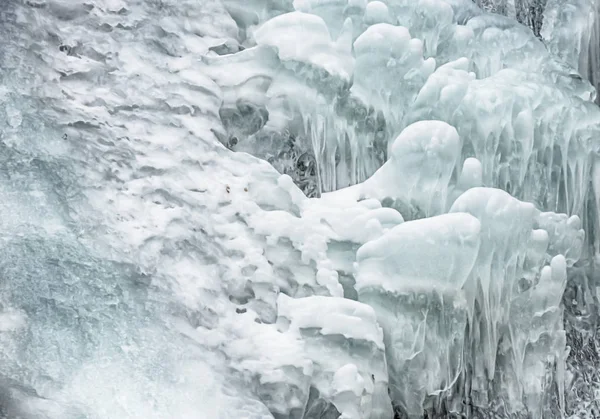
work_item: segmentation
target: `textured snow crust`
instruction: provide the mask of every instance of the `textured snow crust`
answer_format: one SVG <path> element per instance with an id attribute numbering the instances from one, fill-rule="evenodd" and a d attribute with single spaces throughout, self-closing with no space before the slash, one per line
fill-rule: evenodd
<path id="1" fill-rule="evenodd" d="M 595 417 L 594 374 L 583 350 L 593 344 L 595 284 L 593 269 L 598 247 L 600 114 L 592 85 L 578 76 L 560 41 L 547 49 L 529 29 L 508 18 L 484 12 L 469 0 L 278 0 L 145 0 L 6 0 L 0 11 L 0 278 L 0 416 L 63 419 L 119 418 L 378 419 L 436 417 Z M 554 27 L 571 24 L 557 14 Z"/>

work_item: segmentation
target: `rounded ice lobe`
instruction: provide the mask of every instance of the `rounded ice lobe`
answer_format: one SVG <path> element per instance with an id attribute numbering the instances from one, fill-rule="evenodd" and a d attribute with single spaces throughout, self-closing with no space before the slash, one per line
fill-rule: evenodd
<path id="1" fill-rule="evenodd" d="M 456 213 L 442 215 L 425 219 L 406 222 L 394 227 L 381 237 L 366 243 L 357 250 L 357 259 L 359 270 L 356 287 L 359 291 L 365 288 L 376 286 L 391 292 L 400 292 L 404 290 L 426 288 L 435 284 L 435 287 L 459 289 L 465 282 L 476 258 L 479 247 L 480 221 L 468 214 Z"/>
<path id="2" fill-rule="evenodd" d="M 365 10 L 365 14 L 364 18 L 367 23 L 371 24 L 388 22 L 391 18 L 390 17 L 388 8 L 386 4 L 380 1 L 375 0 L 368 3 Z"/>
<path id="3" fill-rule="evenodd" d="M 472 214 L 482 222 L 482 230 L 487 234 L 494 237 L 498 242 L 501 238 L 503 244 L 507 241 L 516 240 L 529 232 L 532 228 L 535 218 L 539 212 L 533 204 L 520 201 L 501 189 L 477 187 L 468 190 L 455 201 L 450 211 L 458 213 L 462 212 Z"/>
<path id="4" fill-rule="evenodd" d="M 363 384 L 357 369 L 356 365 L 352 364 L 347 364 L 337 370 L 334 376 L 333 382 L 333 386 L 336 392 L 341 393 L 347 391 L 351 392 L 358 396 L 362 393 L 363 389 Z"/>
<path id="5" fill-rule="evenodd" d="M 416 119 L 431 118 L 431 103 L 440 103 L 446 111 L 453 112 L 463 99 L 471 82 L 476 78 L 474 73 L 468 72 L 470 61 L 463 57 L 456 60 L 444 64 L 435 70 L 435 71 L 427 80 L 425 84 L 419 92 L 412 107 L 414 112 L 410 114 L 409 119 Z"/>
<path id="6" fill-rule="evenodd" d="M 388 197 L 405 199 L 409 204 L 416 205 L 426 215 L 439 214 L 445 210 L 450 180 L 460 156 L 461 141 L 455 128 L 442 121 L 419 121 L 405 128 L 392 144 L 390 152 L 390 158 L 371 178 L 364 182 L 364 191 L 370 196 L 382 199 Z"/>
<path id="7" fill-rule="evenodd" d="M 477 187 L 481 187 L 483 184 L 483 171 L 481 163 L 478 159 L 469 156 L 463 163 L 462 169 L 458 177 L 456 184 L 450 194 L 449 201 L 449 206 L 451 206 L 454 201 L 467 190 Z"/>
<path id="8" fill-rule="evenodd" d="M 456 157 L 459 151 L 460 141 L 458 134 L 455 128 L 444 122 L 440 121 L 419 121 L 406 128 L 397 138 L 394 142 L 391 149 L 391 158 L 400 161 L 405 161 L 409 155 L 424 153 L 425 158 L 451 159 Z"/>
<path id="9" fill-rule="evenodd" d="M 459 180 L 459 184 L 467 189 L 472 187 L 481 186 L 482 184 L 482 170 L 481 163 L 478 159 L 470 157 L 465 160 L 463 164 L 463 168 Z"/>
<path id="10" fill-rule="evenodd" d="M 308 63 L 316 68 L 321 68 L 334 76 L 349 81 L 352 74 L 353 59 L 349 49 L 343 49 L 344 43 L 339 44 L 332 41 L 328 28 L 323 19 L 316 15 L 300 12 L 292 12 L 275 17 L 268 21 L 254 32 L 254 37 L 258 45 L 266 45 L 276 48 L 280 59 L 284 61 L 294 61 L 304 63 Z"/>
<path id="11" fill-rule="evenodd" d="M 318 328 L 322 335 L 342 335 L 349 339 L 372 341 L 377 347 L 383 349 L 383 337 L 381 329 L 377 326 L 375 313 L 371 306 L 347 299 L 319 296 L 307 297 L 303 299 L 293 299 L 281 294 L 278 300 L 278 316 L 289 321 L 289 331 L 295 333 L 301 333 L 302 329 Z"/>

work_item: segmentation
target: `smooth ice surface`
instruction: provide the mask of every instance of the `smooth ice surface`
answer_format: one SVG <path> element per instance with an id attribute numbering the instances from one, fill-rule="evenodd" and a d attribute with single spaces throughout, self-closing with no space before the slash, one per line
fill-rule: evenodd
<path id="1" fill-rule="evenodd" d="M 57 419 L 172 418 L 231 419 L 378 419 L 464 416 L 469 417 L 594 418 L 598 388 L 596 274 L 599 259 L 600 111 L 596 105 L 598 13 L 596 1 L 346 0 L 71 0 L 5 1 L 0 8 L 0 397 L 0 416 Z"/>

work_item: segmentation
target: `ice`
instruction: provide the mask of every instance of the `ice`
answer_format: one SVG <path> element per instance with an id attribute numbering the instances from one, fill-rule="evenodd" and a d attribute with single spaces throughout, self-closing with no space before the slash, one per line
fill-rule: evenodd
<path id="1" fill-rule="evenodd" d="M 425 216 L 429 216 L 442 213 L 446 211 L 448 189 L 449 183 L 460 155 L 460 141 L 457 131 L 447 124 L 439 121 L 420 121 L 405 128 L 391 146 L 390 158 L 371 178 L 364 182 L 363 187 L 364 193 L 368 196 L 382 200 L 389 197 L 393 199 L 404 199 L 408 203 L 417 207 Z"/>
<path id="2" fill-rule="evenodd" d="M 219 317 L 228 312 L 235 316 L 235 307 L 218 281 L 222 273 L 216 244 L 208 238 L 212 233 L 208 212 L 191 210 L 218 204 L 217 190 L 227 195 L 224 182 L 217 186 L 203 175 L 202 164 L 214 161 L 220 151 L 210 129 L 219 121 L 220 88 L 200 71 L 192 53 L 208 53 L 211 44 L 220 45 L 229 25 L 218 16 L 219 7 L 195 8 L 191 4 L 162 2 L 163 12 L 129 1 L 118 15 L 99 3 L 92 9 L 80 2 L 60 2 L 61 9 L 42 5 L 41 9 L 21 3 L 8 2 L 0 13 L 3 40 L 0 77 L 3 91 L 0 107 L 2 150 L 1 210 L 2 248 L 0 299 L 0 372 L 21 387 L 8 406 L 0 401 L 2 414 L 38 418 L 182 418 L 273 417 L 266 406 L 234 377 L 223 354 L 210 346 L 216 339 L 194 340 L 182 331 L 216 327 Z M 184 16 L 187 8 L 196 22 L 203 9 L 215 21 L 214 38 L 197 36 L 198 26 L 186 28 Z M 141 23 L 148 18 L 154 23 L 148 26 Z M 272 172 L 272 187 L 278 177 Z"/>
<path id="3" fill-rule="evenodd" d="M 362 25 L 364 14 L 369 2 L 365 0 L 294 0 L 294 6 L 295 10 L 316 15 L 320 17 L 325 21 L 333 36 L 336 37 L 342 31 L 345 22 L 349 19 L 352 23 L 354 39 L 362 31 L 359 29 Z"/>
<path id="4" fill-rule="evenodd" d="M 438 101 L 441 106 L 426 107 L 415 101 L 415 114 L 409 119 L 437 118 L 456 126 L 461 138 L 467 139 L 462 151 L 473 155 L 482 162 L 483 184 L 499 186 L 520 198 L 532 201 L 544 208 L 585 216 L 585 188 L 579 185 L 585 185 L 591 174 L 590 161 L 582 150 L 589 146 L 596 149 L 597 114 L 593 104 L 566 95 L 558 102 L 559 93 L 552 88 L 544 87 L 538 81 L 523 73 L 506 69 L 486 79 L 470 81 L 466 73 L 460 75 L 448 100 L 452 106 L 460 99 L 459 106 L 446 107 L 442 100 Z M 557 123 L 558 114 L 564 117 L 565 103 L 570 100 L 575 114 L 566 124 Z M 430 77 L 431 87 L 425 85 L 434 99 L 439 88 Z M 553 172 L 560 175 L 562 180 L 557 183 L 552 181 Z M 511 117 L 504 116 L 503 109 L 511 109 Z M 576 115 L 581 115 L 581 122 L 575 123 Z M 561 196 L 560 185 L 564 185 L 565 193 Z M 473 122 L 468 124 L 462 123 L 465 118 Z M 544 185 L 542 190 L 535 185 Z M 451 71 L 459 72 L 464 70 L 457 69 Z"/>
<path id="5" fill-rule="evenodd" d="M 552 385 L 550 377 L 544 371 L 550 358 L 554 357 L 558 365 L 554 379 L 559 388 L 559 404 L 564 407 L 564 359 L 567 353 L 565 346 L 566 340 L 564 330 L 562 330 L 562 317 L 560 307 L 560 296 L 566 285 L 567 277 L 567 268 L 565 258 L 559 255 L 552 258 L 550 265 L 543 268 L 540 275 L 539 282 L 515 298 L 511 303 L 510 316 L 511 320 L 509 325 L 516 373 L 523 378 L 523 394 L 527 401 L 529 411 L 539 417 L 543 417 L 544 407 L 549 403 L 546 395 L 548 386 Z"/>
<path id="6" fill-rule="evenodd" d="M 533 229 L 536 211 L 533 205 L 519 202 L 505 192 L 497 190 L 475 188 L 464 193 L 454 204 L 450 212 L 467 212 L 477 217 L 482 222 L 482 236 L 492 238 L 489 242 L 483 241 L 473 275 L 474 283 L 469 287 L 482 312 L 480 323 L 472 326 L 476 331 L 470 333 L 478 341 L 479 355 L 472 361 L 474 380 L 471 390 L 477 404 L 490 403 L 485 387 L 486 378 L 491 380 L 495 376 L 496 362 L 500 355 L 498 351 L 500 341 L 505 338 L 501 336 L 502 325 L 511 321 L 506 310 L 511 304 L 512 295 L 517 287 L 516 281 L 522 276 L 528 276 L 527 270 L 535 271 L 540 269 L 539 255 L 535 254 L 531 262 L 526 264 L 528 249 L 546 245 L 547 237 L 535 233 Z M 503 387 L 508 394 L 509 410 L 518 408 L 511 399 L 511 392 L 517 395 L 521 393 L 510 388 L 510 383 L 505 383 Z M 516 361 L 513 385 L 520 382 L 522 376 L 519 372 L 520 365 Z M 534 411 L 540 406 L 534 404 L 527 408 Z M 561 353 L 551 355 L 560 358 Z M 509 365 L 504 365 L 502 369 L 507 370 Z M 513 352 L 516 349 L 513 341 Z"/>
<path id="7" fill-rule="evenodd" d="M 531 28 L 534 34 L 544 40 L 550 51 L 574 69 L 578 70 L 580 75 L 572 73 L 573 77 L 583 77 L 589 80 L 597 89 L 599 85 L 598 51 L 596 47 L 599 41 L 600 32 L 599 5 L 596 0 L 552 0 L 548 1 L 536 0 L 519 0 L 515 1 L 497 0 L 478 0 L 475 2 L 484 8 L 484 9 L 510 17 Z"/>
<path id="8" fill-rule="evenodd" d="M 349 18 L 342 22 L 334 43 L 323 19 L 312 14 L 295 12 L 279 16 L 269 21 L 255 31 L 254 36 L 259 47 L 266 45 L 276 48 L 281 65 L 261 59 L 263 83 L 250 85 L 253 76 L 251 71 L 245 74 L 246 81 L 239 80 L 232 90 L 232 99 L 225 102 L 224 110 L 231 107 L 226 103 L 246 102 L 251 112 L 258 107 L 265 116 L 260 117 L 263 122 L 250 131 L 244 131 L 251 136 L 240 143 L 236 122 L 230 113 L 237 119 L 238 112 L 225 111 L 231 139 L 225 143 L 235 150 L 251 152 L 270 161 L 283 172 L 294 176 L 308 193 L 332 190 L 362 181 L 372 174 L 383 161 L 390 137 L 402 123 L 402 111 L 413 98 L 407 91 L 417 92 L 434 68 L 434 60 L 424 60 L 422 56 L 422 41 L 411 38 L 406 29 L 383 23 L 370 26 L 357 38 L 352 34 L 356 24 Z M 310 38 L 303 36 L 299 45 L 295 31 L 308 25 L 316 27 Z M 232 85 L 217 74 L 213 78 L 221 87 L 228 88 Z M 244 51 L 239 57 L 246 56 L 249 68 L 256 67 L 249 52 Z M 403 81 L 391 89 L 387 81 L 391 78 Z M 300 10 L 314 10 L 305 5 Z M 316 179 L 311 182 L 303 183 L 312 177 Z M 353 47 L 354 57 L 349 53 Z"/>
<path id="9" fill-rule="evenodd" d="M 364 18 L 365 23 L 371 25 L 378 23 L 388 23 L 392 20 L 390 15 L 389 10 L 386 4 L 380 1 L 372 1 L 367 4 L 365 9 L 365 13 Z"/>
<path id="10" fill-rule="evenodd" d="M 421 218 L 446 212 L 455 198 L 462 192 L 472 187 L 481 186 L 481 164 L 475 157 L 465 160 L 462 171 L 456 180 L 457 164 L 460 159 L 461 142 L 455 128 L 441 121 L 420 121 L 405 128 L 391 145 L 390 159 L 366 181 L 357 185 L 331 193 L 327 199 L 335 198 L 356 201 L 363 199 L 375 199 L 383 205 L 393 208 L 401 213 L 404 219 Z"/>
<path id="11" fill-rule="evenodd" d="M 544 19 L 544 12 L 548 2 L 537 0 L 476 0 L 476 3 L 484 9 L 484 10 L 505 15 L 525 25 L 530 26 L 535 35 L 540 37 L 540 32 Z"/>
<path id="12" fill-rule="evenodd" d="M 378 238 L 363 245 L 357 252 L 357 288 L 359 300 L 374 306 L 384 331 L 393 401 L 410 417 L 420 417 L 422 409 L 440 412 L 440 404 L 448 411 L 460 412 L 460 398 L 467 395 L 475 407 L 485 408 L 492 405 L 508 414 L 519 412 L 524 406 L 536 417 L 544 417 L 549 408 L 543 398 L 553 384 L 546 363 L 564 363 L 566 352 L 560 305 L 561 296 L 566 284 L 566 260 L 562 255 L 552 256 L 558 243 L 569 248 L 560 250 L 577 258 L 583 234 L 576 219 L 569 221 L 573 233 L 557 233 L 563 217 L 539 213 L 532 204 L 520 202 L 502 190 L 472 187 L 454 202 L 449 214 L 402 223 Z M 546 230 L 539 230 L 540 225 L 553 230 L 550 236 Z M 563 385 L 559 378 L 556 382 L 560 390 Z"/>
<path id="13" fill-rule="evenodd" d="M 25 327 L 27 322 L 26 317 L 24 314 L 18 311 L 10 310 L 5 310 L 0 313 L 0 332 L 11 332 L 16 331 Z"/>
<path id="14" fill-rule="evenodd" d="M 600 86 L 600 76 L 599 55 L 597 47 L 600 35 L 600 4 L 596 1 L 549 1 L 544 12 L 544 23 L 541 34 L 548 44 L 551 51 L 564 60 L 592 83 L 597 90 Z M 573 29 L 566 29 L 568 24 Z"/>
<path id="15" fill-rule="evenodd" d="M 384 331 L 389 368 L 392 400 L 410 417 L 420 417 L 425 406 L 425 399 L 438 393 L 443 393 L 454 386 L 463 369 L 464 334 L 468 316 L 467 300 L 461 291 L 475 262 L 480 244 L 479 232 L 480 224 L 475 218 L 467 214 L 448 214 L 421 220 L 407 222 L 392 229 L 384 236 L 361 247 L 357 253 L 358 265 L 357 283 L 358 299 L 374 307 Z"/>
<path id="16" fill-rule="evenodd" d="M 311 385 L 318 393 L 320 399 L 335 406 L 343 418 L 389 418 L 392 414 L 391 405 L 387 391 L 387 368 L 384 351 L 383 334 L 376 321 L 375 313 L 371 307 L 348 299 L 317 296 L 295 299 L 280 295 L 278 303 L 278 322 L 280 328 L 301 338 L 305 345 L 304 352 L 312 362 L 315 370 Z"/>
<path id="17" fill-rule="evenodd" d="M 596 104 L 597 4 L 591 1 L 524 1 L 421 0 L 201 0 L 106 0 L 78 1 L 41 0 L 33 2 L 6 1 L 0 12 L 0 292 L 0 415 L 56 419 L 121 418 L 378 419 L 462 416 L 556 418 L 585 413 L 593 418 L 598 364 L 596 347 L 599 183 L 600 113 Z"/>
<path id="18" fill-rule="evenodd" d="M 384 139 L 394 133 L 401 123 L 403 114 L 401 113 L 412 100 L 429 75 L 434 71 L 436 61 L 432 59 L 423 60 L 423 45 L 421 40 L 412 38 L 407 28 L 383 23 L 379 23 L 368 27 L 354 42 L 354 52 L 356 57 L 355 80 L 350 90 L 351 97 L 359 100 L 359 106 L 373 108 L 373 113 L 382 113 L 386 128 Z M 395 81 L 393 87 L 388 84 L 393 78 Z M 373 141 L 383 142 L 376 137 Z M 383 141 L 384 146 L 389 146 Z"/>
<path id="19" fill-rule="evenodd" d="M 273 18 L 263 25 L 253 34 L 258 45 L 267 45 L 273 47 L 277 50 L 279 58 L 284 62 L 289 61 L 305 62 L 317 68 L 321 68 L 334 77 L 338 77 L 347 81 L 352 75 L 353 60 L 350 54 L 350 45 L 345 45 L 343 35 L 336 44 L 332 42 L 325 22 L 315 15 L 298 12 L 294 12 Z"/>
<path id="20" fill-rule="evenodd" d="M 548 53 L 539 40 L 526 29 L 505 18 L 482 13 L 466 1 L 440 1 L 374 3 L 350 3 L 343 1 L 319 2 L 296 2 L 295 7 L 303 12 L 279 16 L 264 26 L 270 31 L 278 21 L 302 21 L 309 12 L 320 25 L 326 24 L 334 38 L 346 39 L 351 25 L 355 42 L 353 53 L 355 64 L 342 66 L 347 74 L 353 73 L 352 85 L 348 86 L 335 79 L 324 85 L 320 76 L 309 70 L 298 71 L 301 62 L 314 67 L 310 60 L 297 55 L 298 64 L 293 73 L 276 70 L 276 65 L 268 66 L 279 74 L 264 94 L 271 102 L 265 104 L 260 118 L 264 124 L 256 133 L 243 141 L 231 130 L 234 141 L 233 149 L 247 151 L 269 160 L 280 170 L 291 175 L 307 193 L 316 195 L 366 180 L 387 160 L 387 148 L 402 130 L 412 122 L 425 119 L 441 119 L 457 127 L 462 137 L 472 138 L 474 143 L 483 144 L 489 132 L 464 132 L 472 124 L 483 120 L 473 102 L 481 103 L 498 93 L 495 86 L 502 82 L 507 97 L 530 101 L 523 85 L 531 85 L 531 91 L 547 91 L 548 96 L 537 104 L 529 102 L 516 122 L 520 125 L 510 129 L 527 130 L 527 122 L 541 117 L 544 122 L 556 120 L 551 115 L 553 107 L 540 104 L 555 103 L 557 112 L 568 100 L 574 100 L 575 115 L 589 114 L 586 103 L 578 104 L 574 95 L 587 99 L 594 96 L 590 85 L 572 77 L 572 72 Z M 521 194 L 513 189 L 535 156 L 524 154 L 521 173 L 517 178 L 485 180 L 486 184 L 505 188 L 523 198 L 545 206 L 529 193 Z M 560 130 L 559 136 L 573 138 L 567 144 L 576 144 L 585 132 L 574 132 L 566 125 L 547 128 Z M 316 33 L 321 33 L 319 44 L 331 50 L 334 42 L 321 25 L 306 46 L 316 43 Z M 492 111 L 500 121 L 492 125 L 501 128 L 506 121 L 509 103 Z M 461 120 L 468 119 L 469 123 L 459 123 L 430 109 L 433 103 Z M 284 51 L 296 51 L 296 43 L 286 43 L 286 37 L 272 37 Z M 490 165 L 476 148 L 476 157 L 482 162 L 484 171 L 503 172 L 494 165 Z M 337 54 L 329 54 L 319 65 L 338 63 Z M 569 169 L 587 176 L 589 171 L 582 159 L 575 164 L 584 170 Z M 535 139 L 551 137 L 542 130 L 533 133 Z M 463 148 L 464 158 L 473 157 L 470 146 Z M 584 117 L 580 127 L 597 124 Z M 561 146 L 561 153 L 579 157 L 583 153 L 570 153 Z M 371 17 L 375 10 L 381 10 L 381 19 Z M 512 149 L 498 148 L 494 154 L 503 153 Z M 394 38 L 395 50 L 385 44 Z M 379 23 L 386 12 L 391 20 Z M 407 28 L 394 26 L 394 18 Z M 333 67 L 327 73 L 333 75 L 340 72 Z M 563 91 L 556 90 L 552 84 L 563 86 Z M 459 111 L 461 103 L 469 114 Z M 513 87 L 504 83 L 509 80 L 514 81 Z M 580 217 L 585 211 L 574 210 Z M 293 24 L 284 29 L 292 32 Z M 431 76 L 437 61 L 438 69 Z M 563 211 L 569 208 L 548 208 Z M 507 67 L 515 71 L 500 71 Z M 357 18 L 358 9 L 364 14 Z M 350 57 L 342 61 L 350 64 Z M 502 135 L 501 129 L 494 136 Z M 559 96 L 565 92 L 568 98 Z"/>

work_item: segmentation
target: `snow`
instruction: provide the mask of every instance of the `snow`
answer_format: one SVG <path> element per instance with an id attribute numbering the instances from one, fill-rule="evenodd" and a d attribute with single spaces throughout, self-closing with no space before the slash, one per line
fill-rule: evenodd
<path id="1" fill-rule="evenodd" d="M 278 299 L 278 324 L 280 329 L 301 339 L 305 343 L 304 353 L 310 358 L 315 370 L 311 384 L 318 392 L 321 398 L 335 406 L 343 418 L 356 419 L 366 417 L 383 418 L 391 416 L 391 404 L 387 391 L 387 370 L 384 352 L 382 329 L 377 325 L 375 313 L 371 307 L 358 302 L 342 298 L 318 296 L 294 299 L 281 294 Z"/>
<path id="2" fill-rule="evenodd" d="M 587 320 L 594 318 L 594 260 L 598 260 L 598 162 L 600 117 L 591 83 L 572 75 L 590 64 L 594 54 L 586 55 L 598 25 L 589 3 L 548 1 L 542 33 L 548 48 L 528 29 L 507 17 L 485 13 L 469 0 L 342 0 L 162 1 L 97 0 L 89 2 L 8 3 L 0 15 L 0 149 L 0 276 L 0 399 L 13 393 L 7 412 L 27 418 L 298 418 L 391 419 L 396 414 L 412 418 L 440 415 L 528 414 L 534 419 L 567 416 L 591 401 L 592 388 L 569 385 L 579 358 L 571 357 Z"/>

